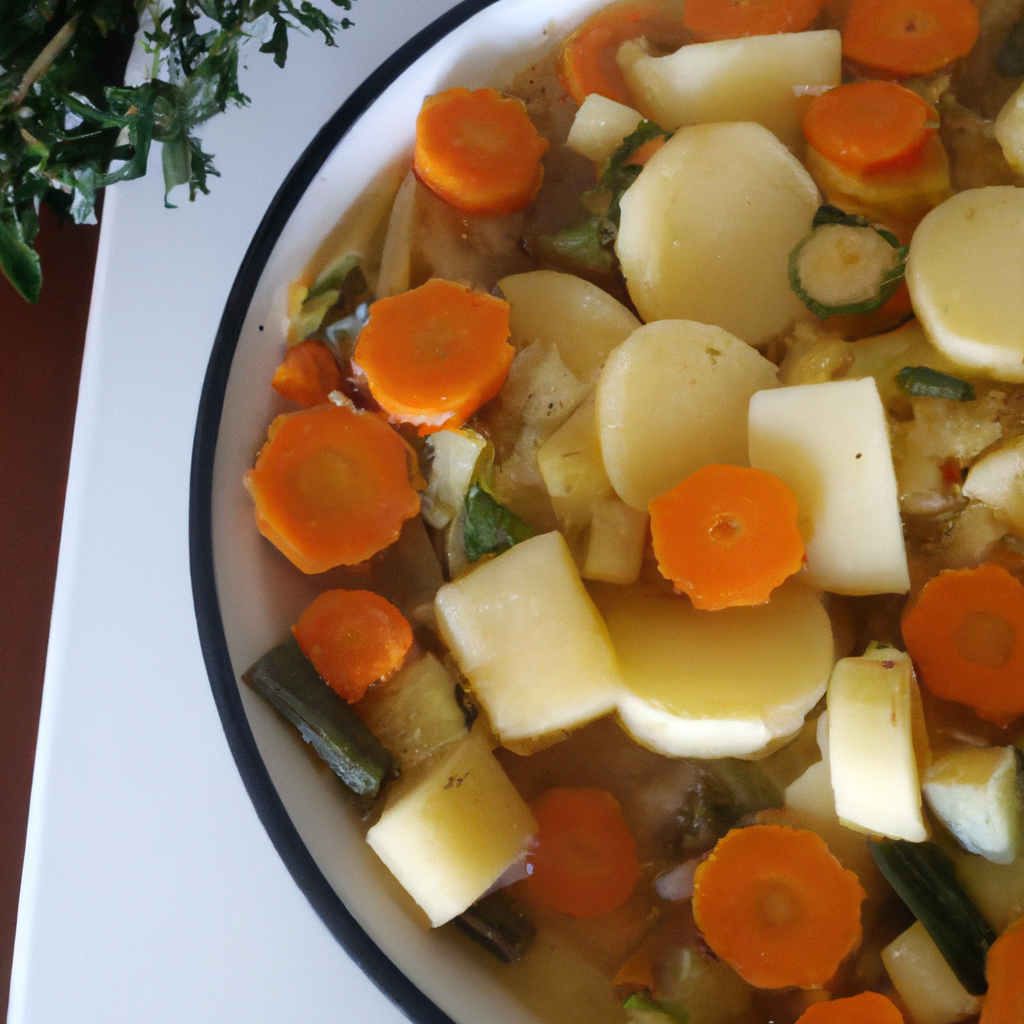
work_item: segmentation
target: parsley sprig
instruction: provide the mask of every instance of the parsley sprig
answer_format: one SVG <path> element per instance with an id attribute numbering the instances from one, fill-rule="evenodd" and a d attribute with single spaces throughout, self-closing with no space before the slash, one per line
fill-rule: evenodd
<path id="1" fill-rule="evenodd" d="M 40 262 L 33 245 L 38 229 L 38 207 L 42 201 L 79 223 L 94 221 L 97 196 L 106 185 L 144 175 L 152 142 L 161 142 L 165 200 L 176 186 L 188 186 L 189 198 L 208 191 L 208 179 L 216 174 L 211 155 L 203 150 L 195 129 L 215 114 L 249 103 L 238 82 L 241 43 L 248 38 L 263 40 L 259 48 L 284 67 L 291 29 L 319 33 L 332 46 L 335 32 L 353 24 L 346 18 L 334 20 L 305 0 L 0 0 L 0 268 L 25 299 L 37 301 L 42 281 Z M 139 85 L 122 85 L 125 63 L 137 30 L 149 60 L 148 78 Z M 331 0 L 338 7 L 350 11 L 351 0 Z"/>

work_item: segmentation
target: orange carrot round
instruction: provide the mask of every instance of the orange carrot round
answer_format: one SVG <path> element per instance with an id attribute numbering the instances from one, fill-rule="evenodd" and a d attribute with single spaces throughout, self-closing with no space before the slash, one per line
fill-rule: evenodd
<path id="1" fill-rule="evenodd" d="M 905 644 L 920 673 L 922 681 L 936 697 L 971 706 L 980 717 L 1003 727 L 1024 712 L 1024 585 L 999 565 L 989 563 L 973 569 L 943 571 L 924 586 L 917 600 L 904 614 L 902 628 Z"/>
<path id="2" fill-rule="evenodd" d="M 868 172 L 894 169 L 914 159 L 922 150 L 934 133 L 938 118 L 936 111 L 917 94 L 893 82 L 869 80 L 839 86 L 815 97 L 808 107 L 803 126 L 806 140 L 819 154 L 845 170 L 856 172 Z"/>
<path id="3" fill-rule="evenodd" d="M 413 641 L 411 626 L 398 609 L 382 597 L 370 591 L 337 589 L 324 592 L 307 607 L 292 630 L 300 647 L 320 675 L 337 693 L 350 702 L 360 699 L 372 683 L 389 678 L 402 665 Z"/>
<path id="4" fill-rule="evenodd" d="M 404 522 L 419 513 L 419 498 L 410 482 L 406 442 L 376 414 L 331 405 L 278 416 L 269 427 L 268 438 L 245 482 L 255 502 L 258 530 L 305 573 L 319 573 L 336 566 L 361 563 L 396 540 Z"/>
<path id="5" fill-rule="evenodd" d="M 979 1024 L 1020 1024 L 1024 1019 L 1024 918 L 1011 925 L 989 948 L 986 963 L 986 975 L 988 989 L 983 1002 Z"/>
<path id="6" fill-rule="evenodd" d="M 499 216 L 516 212 L 529 204 L 539 189 L 543 174 L 541 160 L 549 145 L 533 125 L 521 100 L 490 89 L 453 88 L 425 99 L 417 119 L 413 169 L 420 181 L 455 209 L 475 215 Z"/>
<path id="7" fill-rule="evenodd" d="M 528 855 L 527 887 L 536 897 L 553 909 L 577 918 L 594 918 L 617 908 L 630 896 L 636 883 L 639 867 L 635 842 L 624 820 L 619 804 L 609 793 L 601 789 L 559 787 L 547 791 L 530 806 L 538 826 L 536 847 Z"/>
<path id="8" fill-rule="evenodd" d="M 971 50 L 979 34 L 979 9 L 969 0 L 852 0 L 842 31 L 842 52 L 845 57 L 873 68 L 900 76 L 924 75 L 940 69 Z"/>
<path id="9" fill-rule="evenodd" d="M 692 907 L 695 919 L 711 949 L 753 986 L 769 989 L 793 986 L 808 988 L 823 985 L 858 944 L 861 936 L 860 908 L 865 894 L 855 874 L 841 866 L 820 837 L 812 832 L 779 825 L 756 825 L 730 831 L 714 848 L 708 860 L 697 867 Z"/>
<path id="10" fill-rule="evenodd" d="M 276 370 L 271 383 L 274 389 L 280 394 L 305 408 L 309 408 L 327 402 L 330 393 L 341 388 L 343 384 L 343 376 L 336 360 L 326 345 L 319 340 L 308 339 L 288 349 L 283 360 Z"/>
<path id="11" fill-rule="evenodd" d="M 460 284 L 436 278 L 415 289 L 371 304 L 368 322 L 359 335 L 353 361 L 366 376 L 372 395 L 394 421 L 417 424 L 422 435 L 460 424 L 501 389 L 515 351 L 509 343 L 509 303 L 490 295 L 474 292 Z"/>
<path id="12" fill-rule="evenodd" d="M 698 41 L 711 41 L 772 34 L 801 32 L 810 26 L 824 5 L 824 0 L 746 0 L 742 3 L 735 0 L 686 0 L 683 19 L 685 25 Z"/>
<path id="13" fill-rule="evenodd" d="M 703 467 L 669 491 L 653 500 L 649 507 L 653 547 L 661 573 L 689 595 L 695 607 L 707 610 L 765 603 L 773 589 L 803 566 L 804 545 L 797 526 L 797 499 L 781 480 L 764 470 L 715 463 Z"/>
<path id="14" fill-rule="evenodd" d="M 821 1002 L 814 1004 L 798 1019 L 797 1024 L 904 1024 L 903 1015 L 892 1001 L 881 994 L 871 991 L 867 991 L 854 996 Z"/>
<path id="15" fill-rule="evenodd" d="M 623 42 L 643 36 L 660 48 L 673 50 L 690 40 L 678 11 L 658 0 L 622 0 L 598 11 L 566 39 L 560 52 L 556 69 L 559 82 L 576 103 L 582 103 L 586 96 L 595 93 L 628 106 L 634 103 L 616 59 L 617 52 Z"/>

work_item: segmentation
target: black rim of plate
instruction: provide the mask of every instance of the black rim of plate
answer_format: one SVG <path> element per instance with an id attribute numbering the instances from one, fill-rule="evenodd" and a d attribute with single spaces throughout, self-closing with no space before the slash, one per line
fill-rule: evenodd
<path id="1" fill-rule="evenodd" d="M 214 459 L 228 377 L 244 320 L 265 266 L 280 235 L 310 183 L 346 132 L 395 79 L 445 36 L 496 0 L 463 0 L 404 44 L 359 86 L 316 135 L 279 188 L 254 235 L 230 291 L 212 349 L 201 393 L 192 453 L 189 510 L 190 571 L 199 638 L 213 693 L 228 744 L 256 813 L 296 883 L 330 931 L 365 974 L 410 1018 L 420 1024 L 453 1024 L 452 1019 L 415 986 L 361 928 L 325 878 L 303 842 L 269 776 L 246 718 L 228 651 L 214 575 L 212 531 L 212 492 Z"/>

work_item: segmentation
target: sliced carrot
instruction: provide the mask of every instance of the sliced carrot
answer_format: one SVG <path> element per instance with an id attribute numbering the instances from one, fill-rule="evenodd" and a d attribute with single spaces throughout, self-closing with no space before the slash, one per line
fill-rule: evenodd
<path id="1" fill-rule="evenodd" d="M 668 140 L 666 136 L 660 135 L 655 138 L 649 140 L 643 143 L 634 150 L 625 161 L 625 166 L 638 166 L 643 167 L 665 144 Z"/>
<path id="2" fill-rule="evenodd" d="M 413 638 L 411 626 L 398 609 L 384 598 L 370 591 L 337 589 L 324 592 L 307 607 L 292 630 L 300 647 L 320 675 L 337 693 L 350 702 L 360 699 L 372 683 L 389 678 L 402 664 L 411 647 Z"/>
<path id="3" fill-rule="evenodd" d="M 903 639 L 925 685 L 935 696 L 972 707 L 980 717 L 1003 727 L 1024 712 L 1024 585 L 999 565 L 989 563 L 973 569 L 943 571 L 924 586 L 916 602 L 905 612 L 902 623 Z"/>
<path id="4" fill-rule="evenodd" d="M 712 464 L 703 467 L 669 491 L 653 500 L 649 507 L 653 547 L 661 573 L 689 595 L 695 607 L 707 610 L 765 603 L 773 589 L 804 565 L 804 544 L 797 526 L 797 500 L 787 486 L 773 474 L 754 468 Z"/>
<path id="5" fill-rule="evenodd" d="M 986 963 L 986 977 L 989 986 L 983 1002 L 979 1024 L 1020 1024 L 1024 1019 L 1024 918 L 1011 925 L 989 948 Z"/>
<path id="6" fill-rule="evenodd" d="M 454 208 L 475 215 L 500 216 L 516 212 L 529 204 L 539 189 L 543 174 L 541 160 L 549 145 L 532 124 L 523 101 L 491 89 L 453 88 L 425 99 L 417 119 L 413 169 L 420 181 Z"/>
<path id="7" fill-rule="evenodd" d="M 809 27 L 824 6 L 824 0 L 726 0 L 686 0 L 683 21 L 698 41 L 711 41 L 772 34 L 800 32 Z"/>
<path id="8" fill-rule="evenodd" d="M 559 787 L 547 791 L 530 806 L 538 825 L 537 841 L 527 860 L 528 869 L 527 886 L 536 897 L 553 909 L 577 918 L 593 918 L 612 911 L 626 901 L 634 889 L 639 873 L 637 850 L 618 803 L 610 794 L 602 789 Z"/>
<path id="9" fill-rule="evenodd" d="M 904 1024 L 904 1018 L 900 1011 L 892 1001 L 879 993 L 867 991 L 854 996 L 821 1002 L 814 1004 L 798 1019 L 797 1024 Z"/>
<path id="10" fill-rule="evenodd" d="M 586 96 L 595 93 L 629 106 L 634 103 L 616 59 L 617 52 L 623 42 L 643 36 L 660 49 L 674 50 L 690 40 L 677 7 L 655 0 L 622 0 L 606 7 L 594 14 L 566 39 L 560 52 L 556 69 L 559 82 L 576 103 L 582 103 Z"/>
<path id="11" fill-rule="evenodd" d="M 501 389 L 515 351 L 508 341 L 510 308 L 508 302 L 447 280 L 433 279 L 415 289 L 371 304 L 368 322 L 359 334 L 353 361 L 366 376 L 372 395 L 394 421 L 416 424 L 424 434 L 458 426 Z"/>
<path id="12" fill-rule="evenodd" d="M 857 947 L 861 936 L 860 908 L 865 894 L 855 873 L 841 867 L 822 839 L 813 832 L 776 825 L 757 825 L 733 830 L 718 842 L 708 859 L 697 867 L 693 900 L 694 917 L 712 951 L 736 970 L 750 985 L 768 989 L 795 986 L 807 988 L 823 985 L 836 971 L 843 959 Z"/>
<path id="13" fill-rule="evenodd" d="M 344 382 L 340 367 L 329 348 L 320 340 L 308 339 L 288 349 L 282 362 L 276 370 L 271 383 L 274 389 L 284 397 L 294 401 L 306 409 L 327 402 L 330 393 L 341 388 Z"/>
<path id="14" fill-rule="evenodd" d="M 405 521 L 419 513 L 419 498 L 410 482 L 406 442 L 376 414 L 329 404 L 277 417 L 272 423 L 253 470 L 246 474 L 245 483 L 256 503 L 256 518 L 259 531 L 305 573 L 318 573 L 339 565 L 355 565 L 395 542 Z"/>
<path id="15" fill-rule="evenodd" d="M 917 94 L 893 82 L 869 80 L 839 86 L 813 98 L 806 113 L 803 127 L 806 140 L 819 154 L 845 170 L 856 172 L 870 172 L 894 169 L 915 159 L 933 135 L 938 122 L 937 112 Z"/>
<path id="16" fill-rule="evenodd" d="M 944 67 L 971 50 L 979 34 L 979 9 L 969 0 L 852 0 L 842 31 L 842 50 L 844 57 L 876 69 L 902 76 L 925 75 Z"/>

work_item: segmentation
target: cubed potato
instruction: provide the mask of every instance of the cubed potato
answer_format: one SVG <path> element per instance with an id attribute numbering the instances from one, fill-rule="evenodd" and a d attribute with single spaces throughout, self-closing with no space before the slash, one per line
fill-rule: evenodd
<path id="1" fill-rule="evenodd" d="M 750 464 L 779 476 L 798 497 L 801 529 L 806 543 L 808 581 L 826 590 L 845 594 L 906 593 L 910 584 L 895 477 L 885 415 L 874 379 L 864 378 L 782 388 L 759 392 L 751 398 L 749 413 Z"/>
<path id="2" fill-rule="evenodd" d="M 717 327 L 683 320 L 663 320 L 643 326 L 612 353 L 602 372 L 597 389 L 597 421 L 605 467 L 615 491 L 630 506 L 645 513 L 651 500 L 674 486 L 703 465 L 713 463 L 747 464 L 746 407 L 753 393 L 777 386 L 776 367 L 744 342 Z"/>
<path id="3" fill-rule="evenodd" d="M 1024 857 L 1019 857 L 1009 865 L 998 865 L 981 856 L 955 852 L 954 857 L 957 877 L 966 892 L 995 931 L 999 934 L 1011 924 L 1024 916 Z"/>
<path id="4" fill-rule="evenodd" d="M 1024 436 L 1015 436 L 984 455 L 971 467 L 963 486 L 963 493 L 968 497 L 984 503 L 1002 520 L 1006 522 L 1016 533 L 1024 535 Z"/>
<path id="5" fill-rule="evenodd" d="M 557 532 L 536 536 L 517 545 L 437 591 L 436 606 L 439 628 L 490 720 L 494 732 L 505 746 L 525 750 L 560 737 L 565 732 L 613 710 L 622 683 L 605 625 L 584 588 L 564 538 Z"/>
<path id="6" fill-rule="evenodd" d="M 595 285 L 576 276 L 549 270 L 539 270 L 502 278 L 498 283 L 510 306 L 510 330 L 512 343 L 520 350 L 535 342 L 553 345 L 567 368 L 580 380 L 585 380 L 604 363 L 609 353 L 641 324 L 624 305 Z"/>
<path id="7" fill-rule="evenodd" d="M 840 85 L 841 79 L 841 38 L 836 29 L 754 36 L 687 45 L 666 56 L 650 56 L 638 41 L 625 42 L 618 51 L 618 62 L 638 107 L 646 117 L 671 130 L 686 125 L 722 122 L 755 122 L 765 127 L 794 152 L 802 152 L 804 145 L 802 125 L 813 87 Z"/>
<path id="8" fill-rule="evenodd" d="M 994 134 L 1002 149 L 1005 158 L 1013 169 L 1024 174 L 1024 84 L 1005 102 L 996 119 L 994 126 Z"/>
<path id="9" fill-rule="evenodd" d="M 810 315 L 790 286 L 787 268 L 791 251 L 808 232 L 819 201 L 818 189 L 804 167 L 769 130 L 752 122 L 689 126 L 681 129 L 650 159 L 622 199 L 620 227 L 616 247 L 630 295 L 643 320 L 686 319 L 719 326 L 751 344 L 760 345 L 787 329 L 796 318 Z"/>
<path id="10" fill-rule="evenodd" d="M 487 891 L 509 865 L 524 853 L 537 826 L 526 804 L 511 783 L 478 730 L 394 788 L 379 820 L 366 834 L 370 846 L 437 927 L 457 916 Z"/>
<path id="11" fill-rule="evenodd" d="M 914 234 L 907 263 L 906 278 L 914 308 L 932 343 L 959 367 L 1009 382 L 1024 382 L 1024 189 L 1011 186 L 991 186 L 960 192 L 937 207 L 923 219 Z"/>
<path id="12" fill-rule="evenodd" d="M 597 93 L 591 93 L 584 100 L 575 116 L 566 141 L 567 147 L 601 165 L 622 143 L 624 138 L 633 132 L 644 117 L 632 108 Z"/>
<path id="13" fill-rule="evenodd" d="M 696 610 L 686 597 L 667 591 L 648 591 L 638 588 L 603 588 L 596 597 L 604 614 L 627 688 L 617 705 L 624 727 L 642 744 L 671 756 L 707 757 L 750 756 L 795 733 L 823 693 L 833 662 L 831 623 L 817 595 L 794 581 L 777 588 L 768 604 L 710 612 Z"/>

